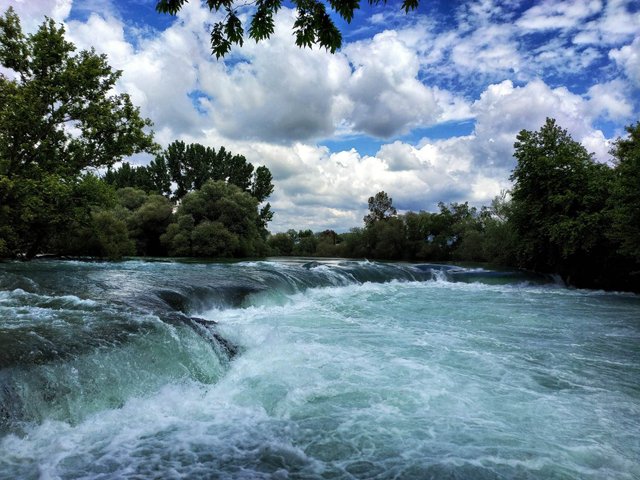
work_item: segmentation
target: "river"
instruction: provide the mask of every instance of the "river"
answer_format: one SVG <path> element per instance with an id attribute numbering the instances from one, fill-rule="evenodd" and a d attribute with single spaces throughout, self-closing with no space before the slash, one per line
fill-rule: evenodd
<path id="1" fill-rule="evenodd" d="M 295 259 L 231 263 L 203 263 L 164 261 L 89 262 L 48 260 L 0 263 L 0 479 L 475 479 L 640 479 L 640 295 L 571 289 L 545 278 L 513 272 L 439 265 Z"/>

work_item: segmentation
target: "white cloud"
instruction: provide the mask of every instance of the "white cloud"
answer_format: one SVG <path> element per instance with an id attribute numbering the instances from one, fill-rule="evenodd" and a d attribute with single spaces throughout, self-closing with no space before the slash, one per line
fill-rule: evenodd
<path id="1" fill-rule="evenodd" d="M 318 138 L 332 135 L 338 123 L 349 112 L 351 105 L 344 91 L 350 75 L 350 66 L 342 54 L 330 55 L 323 51 L 297 48 L 291 40 L 290 31 L 293 18 L 291 11 L 286 11 L 277 17 L 277 30 L 273 39 L 256 45 L 252 40 L 236 52 L 238 63 L 222 68 L 220 63 L 214 62 L 208 57 L 199 59 L 200 79 L 200 88 L 211 97 L 210 110 L 211 118 L 220 132 L 232 138 L 242 138 L 281 142 Z"/>
<path id="2" fill-rule="evenodd" d="M 395 143 L 383 145 L 375 156 L 379 158 L 388 166 L 386 167 L 391 171 L 415 170 L 428 165 L 428 162 L 421 160 L 418 150 L 414 147 L 405 143 L 398 141 L 393 142 Z"/>
<path id="3" fill-rule="evenodd" d="M 588 106 L 594 116 L 598 115 L 610 120 L 625 122 L 633 118 L 633 105 L 629 102 L 629 98 L 626 91 L 627 87 L 626 83 L 619 79 L 602 84 L 596 84 L 589 88 L 587 95 L 589 97 Z"/>
<path id="4" fill-rule="evenodd" d="M 593 16 L 589 21 L 581 22 L 576 22 L 570 29 L 575 35 L 573 40 L 575 44 L 590 44 L 595 47 L 599 48 L 605 45 L 613 45 L 627 41 L 635 35 L 637 35 L 638 27 L 640 24 L 640 11 L 634 8 L 635 0 L 607 0 L 603 8 L 598 10 L 598 15 Z"/>
<path id="5" fill-rule="evenodd" d="M 610 58 L 612 58 L 625 73 L 626 77 L 637 87 L 640 87 L 640 36 L 637 36 L 632 43 L 624 46 L 618 49 L 612 49 L 609 53 Z"/>
<path id="6" fill-rule="evenodd" d="M 521 56 L 518 50 L 513 34 L 513 27 L 509 25 L 489 25 L 474 30 L 471 34 L 459 39 L 452 50 L 451 58 L 460 72 L 466 73 L 483 74 L 499 72 L 518 72 L 521 68 Z"/>
<path id="7" fill-rule="evenodd" d="M 581 0 L 546 0 L 535 5 L 527 10 L 520 18 L 517 22 L 517 26 L 529 30 L 542 30 L 565 29 L 571 29 L 579 27 L 584 20 L 598 13 L 602 10 L 603 6 L 601 0 L 593 0 L 589 1 Z"/>
<path id="8" fill-rule="evenodd" d="M 154 120 L 161 143 L 168 143 L 181 134 L 194 133 L 201 128 L 199 115 L 188 95 L 197 86 L 198 72 L 195 58 L 209 56 L 203 45 L 207 17 L 201 8 L 185 6 L 177 22 L 170 28 L 151 39 L 138 39 L 137 51 L 125 37 L 126 27 L 120 19 L 92 14 L 86 22 L 72 21 L 68 23 L 68 36 L 80 49 L 94 46 L 98 52 L 107 54 L 110 64 L 115 68 L 124 70 L 118 85 L 119 90 L 129 92 L 135 105 L 141 106 L 142 114 Z"/>
<path id="9" fill-rule="evenodd" d="M 593 151 L 597 152 L 599 161 L 608 161 L 606 139 L 592 125 L 600 114 L 610 112 L 609 107 L 600 106 L 600 110 L 594 108 L 594 102 L 572 93 L 563 86 L 553 89 L 540 80 L 535 80 L 522 87 L 514 87 L 511 81 L 507 80 L 498 84 L 489 86 L 474 105 L 477 121 L 475 131 L 478 138 L 476 161 L 480 164 L 499 167 L 513 165 L 511 154 L 515 136 L 520 129 L 537 130 L 544 124 L 546 117 L 553 117 L 561 127 L 567 129 L 574 139 L 580 142 L 588 138 Z M 600 145 L 595 143 L 600 137 Z"/>
<path id="10" fill-rule="evenodd" d="M 380 137 L 388 137 L 395 134 L 407 132 L 409 128 L 434 122 L 443 111 L 437 103 L 433 91 L 417 79 L 420 65 L 415 51 L 411 49 L 400 39 L 395 31 L 386 31 L 376 35 L 371 41 L 361 41 L 347 46 L 343 51 L 355 69 L 349 81 L 348 95 L 353 104 L 353 110 L 347 121 L 353 125 L 353 129 Z"/>
<path id="11" fill-rule="evenodd" d="M 45 16 L 53 19 L 58 22 L 62 22 L 69 16 L 72 6 L 73 0 L 0 0 L 0 11 L 2 13 L 10 7 L 12 7 L 20 17 L 23 28 L 26 32 L 34 32 L 43 21 Z"/>

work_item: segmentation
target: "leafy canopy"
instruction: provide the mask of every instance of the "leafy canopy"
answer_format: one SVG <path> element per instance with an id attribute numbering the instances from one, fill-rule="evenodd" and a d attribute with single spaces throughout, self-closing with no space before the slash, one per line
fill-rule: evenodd
<path id="1" fill-rule="evenodd" d="M 113 89 L 121 73 L 110 68 L 104 55 L 98 55 L 93 50 L 76 52 L 75 46 L 64 39 L 64 28 L 48 18 L 34 34 L 25 35 L 14 9 L 10 8 L 0 18 L 0 61 L 5 73 L 0 76 L 0 255 L 23 255 L 29 258 L 40 252 L 49 240 L 76 221 L 90 222 L 90 207 L 101 196 L 92 188 L 85 188 L 89 183 L 97 188 L 95 182 L 85 182 L 87 172 L 92 168 L 109 166 L 125 157 L 141 151 L 153 151 L 155 147 L 151 133 L 145 131 L 152 123 L 142 117 L 127 94 L 114 94 Z"/>
<path id="2" fill-rule="evenodd" d="M 248 3 L 239 4 L 231 0 L 207 0 L 203 2 L 212 11 L 225 13 L 225 19 L 214 24 L 211 31 L 211 44 L 212 52 L 217 58 L 224 57 L 230 50 L 233 44 L 243 46 L 245 34 L 244 27 L 239 15 L 239 7 L 252 6 L 254 13 L 249 23 L 248 36 L 257 42 L 269 38 L 274 32 L 275 27 L 274 16 L 281 8 L 283 4 L 281 0 L 254 0 Z M 297 15 L 293 28 L 296 45 L 300 47 L 311 47 L 315 44 L 334 53 L 342 45 L 342 36 L 331 17 L 331 11 L 348 23 L 352 21 L 355 11 L 360 8 L 360 0 L 330 0 L 326 2 L 315 0 L 292 0 Z M 159 0 L 156 5 L 156 11 L 176 15 L 188 0 Z M 406 13 L 417 8 L 420 0 L 403 0 L 402 8 Z M 367 0 L 370 5 L 386 4 L 387 0 Z"/>
<path id="3" fill-rule="evenodd" d="M 557 272 L 565 276 L 575 273 L 584 264 L 587 257 L 597 258 L 600 252 L 607 249 L 602 243 L 606 226 L 605 205 L 611 187 L 612 171 L 605 165 L 595 163 L 589 153 L 552 119 L 548 119 L 538 132 L 523 130 L 518 134 L 514 154 L 518 164 L 510 177 L 514 182 L 510 220 L 519 236 L 520 261 L 521 266 L 544 272 Z"/>
<path id="4" fill-rule="evenodd" d="M 612 153 L 617 162 L 615 170 L 615 186 L 609 198 L 609 204 L 612 210 L 613 224 L 610 237 L 620 243 L 619 253 L 632 259 L 640 266 L 640 121 L 635 124 L 627 127 L 628 137 L 617 141 L 614 146 Z"/>
<path id="5" fill-rule="evenodd" d="M 221 181 L 208 180 L 201 188 L 186 194 L 179 207 L 174 220 L 168 227 L 166 233 L 162 235 L 161 240 L 171 255 L 180 256 L 223 257 L 243 257 L 258 256 L 266 253 L 266 246 L 261 229 L 261 221 L 257 210 L 258 200 L 235 185 Z"/>
<path id="6" fill-rule="evenodd" d="M 389 197 L 386 192 L 380 191 L 374 196 L 368 198 L 368 206 L 369 212 L 363 219 L 366 226 L 370 226 L 379 221 L 395 216 L 397 212 L 395 208 L 392 204 L 392 198 Z"/>

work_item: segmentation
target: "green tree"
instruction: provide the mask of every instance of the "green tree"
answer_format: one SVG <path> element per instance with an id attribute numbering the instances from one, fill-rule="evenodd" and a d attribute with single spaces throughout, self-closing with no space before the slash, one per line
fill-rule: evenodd
<path id="1" fill-rule="evenodd" d="M 368 251 L 367 256 L 378 259 L 382 259 L 397 260 L 405 257 L 405 248 L 406 238 L 405 223 L 399 218 L 395 217 L 391 217 L 384 220 L 373 223 L 366 227 L 364 232 L 364 236 Z"/>
<path id="2" fill-rule="evenodd" d="M 126 223 L 117 217 L 113 211 L 105 210 L 99 210 L 92 213 L 92 231 L 96 239 L 95 246 L 95 250 L 90 254 L 96 256 L 107 257 L 114 260 L 119 259 L 124 256 L 134 255 L 136 251 L 134 241 L 129 238 L 128 231 Z"/>
<path id="3" fill-rule="evenodd" d="M 201 188 L 185 195 L 176 213 L 175 220 L 168 227 L 161 240 L 171 255 L 188 256 L 246 257 L 263 255 L 267 250 L 266 244 L 262 235 L 258 210 L 258 200 L 236 186 L 222 181 L 209 180 Z"/>
<path id="4" fill-rule="evenodd" d="M 365 235 L 365 229 L 356 227 L 355 228 L 351 228 L 349 232 L 341 234 L 340 251 L 342 256 L 349 258 L 364 258 L 368 255 L 366 246 Z"/>
<path id="5" fill-rule="evenodd" d="M 609 203 L 612 213 L 613 225 L 609 236 L 619 244 L 618 253 L 633 260 L 636 264 L 640 264 L 640 121 L 636 125 L 627 127 L 628 137 L 624 139 L 618 139 L 615 144 L 612 153 L 617 163 L 614 170 L 615 180 Z"/>
<path id="6" fill-rule="evenodd" d="M 223 147 L 218 150 L 195 143 L 186 145 L 183 141 L 174 141 L 157 157 L 155 163 L 151 165 L 156 175 L 160 175 L 161 168 L 165 168 L 166 176 L 163 181 L 175 182 L 176 187 L 174 198 L 178 200 L 191 191 L 200 189 L 208 180 L 223 181 L 235 185 L 254 196 L 259 202 L 263 202 L 273 191 L 272 174 L 266 166 L 260 166 L 254 170 L 253 164 L 249 163 L 243 155 L 234 155 Z"/>
<path id="7" fill-rule="evenodd" d="M 24 35 L 16 13 L 10 7 L 0 19 L 0 61 L 3 67 L 11 72 L 10 76 L 0 76 L 0 243 L 5 255 L 23 255 L 29 259 L 46 248 L 50 239 L 76 221 L 79 214 L 89 223 L 90 210 L 86 205 L 81 186 L 83 173 L 92 168 L 109 166 L 125 157 L 141 151 L 153 151 L 152 134 L 144 132 L 151 122 L 142 118 L 126 94 L 117 95 L 112 92 L 120 73 L 111 69 L 104 55 L 97 55 L 93 50 L 76 53 L 74 45 L 65 40 L 63 27 L 48 19 L 32 35 Z"/>
<path id="8" fill-rule="evenodd" d="M 103 180 L 107 183 L 114 186 L 116 189 L 120 189 L 130 187 L 138 188 L 147 192 L 156 190 L 149 172 L 145 166 L 133 166 L 127 162 L 124 162 L 118 169 L 114 170 L 112 168 L 108 168 L 107 172 L 103 175 Z"/>
<path id="9" fill-rule="evenodd" d="M 159 239 L 173 219 L 173 205 L 166 197 L 156 194 L 151 194 L 145 198 L 142 204 L 132 212 L 127 223 L 129 230 L 129 236 L 136 241 L 136 250 L 139 255 L 146 256 L 160 256 L 165 254 L 166 250 Z"/>
<path id="10" fill-rule="evenodd" d="M 312 256 L 315 254 L 318 242 L 318 240 L 314 234 L 310 229 L 305 230 L 300 230 L 295 236 L 294 246 L 292 251 L 293 255 L 298 256 Z"/>
<path id="11" fill-rule="evenodd" d="M 86 213 L 75 215 L 66 229 L 54 233 L 48 244 L 52 250 L 62 255 L 107 257 L 111 259 L 118 259 L 123 256 L 136 254 L 135 243 L 129 236 L 127 225 L 127 216 L 122 213 L 123 208 L 117 202 L 123 198 L 113 188 L 94 175 L 88 174 L 83 176 L 76 193 L 81 195 L 84 200 L 80 204 L 79 209 L 86 209 Z"/>
<path id="12" fill-rule="evenodd" d="M 212 11 L 225 13 L 225 19 L 213 25 L 210 39 L 212 51 L 218 59 L 229 52 L 233 44 L 243 45 L 245 36 L 244 27 L 238 10 L 241 6 L 254 5 L 254 12 L 249 23 L 248 36 L 256 42 L 268 38 L 273 34 L 275 26 L 274 16 L 282 6 L 281 0 L 255 0 L 246 4 L 239 4 L 229 0 L 209 0 L 205 3 Z M 293 0 L 293 5 L 297 12 L 297 17 L 293 27 L 296 44 L 300 47 L 310 47 L 315 44 L 334 53 L 342 45 L 342 36 L 332 17 L 337 16 L 350 24 L 356 10 L 360 8 L 360 0 L 332 0 L 327 3 L 316 0 Z M 156 5 L 157 11 L 175 15 L 188 0 L 159 0 Z M 402 9 L 407 12 L 418 8 L 418 0 L 403 0 Z M 370 5 L 386 4 L 386 0 L 367 0 Z"/>
<path id="13" fill-rule="evenodd" d="M 255 171 L 251 186 L 251 195 L 256 198 L 260 202 L 262 202 L 268 198 L 273 191 L 274 187 L 272 183 L 273 178 L 269 169 L 265 166 L 259 166 Z"/>
<path id="14" fill-rule="evenodd" d="M 285 233 L 279 233 L 269 236 L 267 242 L 273 253 L 273 255 L 287 256 L 292 254 L 293 249 L 294 245 L 294 240 L 289 234 Z"/>
<path id="15" fill-rule="evenodd" d="M 538 132 L 523 130 L 518 134 L 514 154 L 518 162 L 510 178 L 515 182 L 512 192 L 512 202 L 509 220 L 518 236 L 520 265 L 537 271 L 558 273 L 577 284 L 597 277 L 609 254 L 610 246 L 606 241 L 605 233 L 608 229 L 608 220 L 605 210 L 606 201 L 612 184 L 612 173 L 610 168 L 602 164 L 596 164 L 583 146 L 573 140 L 565 130 L 556 125 L 554 119 L 548 119 Z"/>
<path id="16" fill-rule="evenodd" d="M 509 221 L 511 206 L 511 201 L 507 198 L 508 192 L 502 191 L 500 195 L 496 196 L 492 201 L 488 210 L 489 216 L 485 221 L 484 237 L 482 242 L 483 256 L 486 261 L 494 264 L 506 266 L 517 266 L 517 247 L 518 239 L 513 224 Z"/>
<path id="17" fill-rule="evenodd" d="M 379 221 L 387 219 L 396 215 L 398 213 L 392 203 L 392 199 L 384 191 L 380 191 L 374 197 L 369 197 L 368 202 L 369 213 L 364 218 L 365 225 L 369 226 Z"/>

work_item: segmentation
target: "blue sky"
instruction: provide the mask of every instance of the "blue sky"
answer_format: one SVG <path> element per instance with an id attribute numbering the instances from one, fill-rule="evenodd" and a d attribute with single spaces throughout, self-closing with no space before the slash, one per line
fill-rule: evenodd
<path id="1" fill-rule="evenodd" d="M 361 225 L 368 197 L 383 189 L 391 196 L 399 210 L 434 210 L 438 201 L 468 201 L 475 205 L 488 204 L 494 196 L 510 186 L 508 178 L 514 166 L 512 147 L 518 130 L 539 128 L 547 116 L 553 117 L 602 162 L 608 161 L 611 142 L 624 133 L 624 126 L 640 120 L 640 2 L 629 0 L 535 1 L 463 0 L 458 2 L 422 0 L 418 11 L 404 15 L 397 0 L 381 6 L 363 5 L 351 24 L 337 21 L 343 33 L 343 48 L 333 55 L 318 49 L 298 49 L 290 32 L 295 13 L 284 7 L 276 18 L 276 34 L 267 42 L 248 41 L 220 62 L 209 54 L 207 26 L 218 18 L 196 0 L 188 3 L 177 17 L 155 13 L 155 0 L 0 0 L 2 10 L 12 4 L 21 16 L 25 29 L 34 30 L 45 14 L 66 25 L 68 38 L 81 48 L 94 48 L 108 56 L 111 65 L 124 71 L 117 90 L 129 93 L 144 115 L 153 120 L 157 141 L 164 145 L 176 139 L 219 147 L 243 154 L 253 163 L 267 165 L 273 173 L 276 189 L 270 201 L 276 214 L 271 231 L 301 228 L 346 230 Z M 130 160 L 143 164 L 150 159 L 141 155 Z M 250 19 L 251 7 L 243 7 L 243 18 Z"/>

